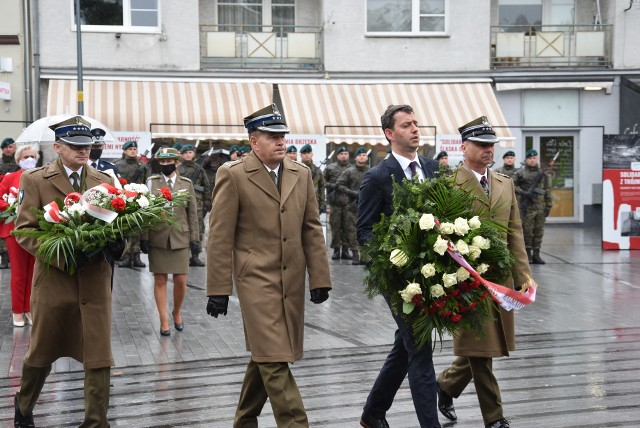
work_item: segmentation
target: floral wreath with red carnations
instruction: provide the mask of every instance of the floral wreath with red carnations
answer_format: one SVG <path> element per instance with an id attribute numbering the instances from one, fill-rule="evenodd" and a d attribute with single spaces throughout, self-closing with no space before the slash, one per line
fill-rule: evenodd
<path id="1" fill-rule="evenodd" d="M 466 330 L 473 330 L 480 338 L 484 323 L 491 319 L 491 307 L 494 303 L 489 289 L 484 286 L 485 282 L 503 283 L 510 277 L 514 259 L 507 247 L 505 236 L 510 233 L 508 227 L 483 218 L 490 218 L 473 193 L 455 186 L 455 172 L 440 170 L 433 179 L 422 181 L 405 179 L 401 185 L 394 181 L 393 196 L 393 210 L 390 216 L 384 216 L 374 225 L 372 237 L 363 251 L 367 261 L 366 292 L 370 298 L 379 294 L 388 298 L 395 313 L 400 314 L 413 329 L 418 346 L 424 346 L 435 335 L 441 343 L 445 332 L 455 336 Z"/>
<path id="2" fill-rule="evenodd" d="M 173 208 L 187 205 L 189 198 L 189 192 L 183 189 L 173 193 L 166 187 L 160 189 L 160 194 L 151 193 L 145 184 L 126 184 L 120 189 L 108 184 L 101 184 L 91 188 L 82 194 L 75 192 L 68 194 L 64 200 L 57 199 L 46 205 L 41 209 L 34 207 L 29 208 L 38 218 L 39 229 L 28 228 L 15 230 L 11 233 L 16 236 L 36 237 L 40 244 L 35 254 L 49 266 L 60 260 L 65 260 L 64 269 L 73 274 L 77 268 L 76 257 L 77 253 L 90 254 L 96 253 L 114 243 L 140 231 L 152 228 L 158 223 L 163 222 L 175 225 Z"/>

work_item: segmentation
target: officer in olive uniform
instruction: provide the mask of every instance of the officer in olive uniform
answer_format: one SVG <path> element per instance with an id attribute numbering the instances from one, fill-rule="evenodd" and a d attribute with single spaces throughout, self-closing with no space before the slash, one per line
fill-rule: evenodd
<path id="1" fill-rule="evenodd" d="M 340 176 L 350 165 L 349 160 L 349 153 L 346 147 L 343 146 L 337 149 L 336 154 L 337 161 L 327 166 L 324 172 L 325 183 L 327 190 L 327 204 L 329 205 L 330 223 L 332 236 L 331 245 L 334 251 L 332 256 L 332 260 L 337 260 L 341 258 L 350 260 L 352 257 L 349 253 L 348 249 L 351 245 L 347 232 L 347 228 L 349 223 L 348 216 L 347 200 L 344 198 L 338 198 L 337 183 Z"/>
<path id="2" fill-rule="evenodd" d="M 513 177 L 517 169 L 515 165 L 515 152 L 511 151 L 507 151 L 503 156 L 503 166 L 499 168 L 493 170 L 497 172 L 508 176 L 513 179 Z"/>
<path id="3" fill-rule="evenodd" d="M 138 159 L 138 144 L 134 141 L 126 141 L 123 146 L 124 157 L 115 163 L 121 178 L 122 177 L 129 183 L 144 184 L 149 176 L 149 170 L 147 165 Z M 130 268 L 134 267 L 141 268 L 147 266 L 140 259 L 139 235 L 130 239 L 131 243 L 129 250 L 118 263 L 118 267 L 125 267 Z"/>
<path id="4" fill-rule="evenodd" d="M 551 183 L 549 177 L 538 165 L 538 154 L 536 150 L 531 149 L 526 152 L 525 165 L 514 173 L 513 179 L 519 199 L 523 231 L 527 254 L 529 258 L 529 263 L 538 264 L 545 264 L 539 253 L 543 237 L 545 220 L 549 214 L 552 207 Z"/>
<path id="5" fill-rule="evenodd" d="M 13 139 L 7 136 L 0 145 L 2 152 L 2 157 L 0 161 L 0 179 L 6 174 L 19 170 L 20 168 L 16 163 L 14 158 L 16 149 L 16 145 Z M 9 259 L 5 241 L 4 239 L 0 239 L 0 269 L 9 269 Z"/>
<path id="6" fill-rule="evenodd" d="M 297 150 L 296 146 L 292 145 L 290 145 L 286 150 L 286 156 L 290 159 L 294 161 L 297 161 Z"/>
<path id="7" fill-rule="evenodd" d="M 182 159 L 178 167 L 178 174 L 182 177 L 190 179 L 192 183 L 196 196 L 196 200 L 199 229 L 199 239 L 202 243 L 205 229 L 204 217 L 211 209 L 211 188 L 209 180 L 203 167 L 198 164 L 194 161 L 195 153 L 195 149 L 191 144 L 186 144 L 181 147 L 180 151 Z M 189 263 L 190 266 L 195 266 L 202 267 L 206 265 L 199 259 L 200 248 L 194 247 L 197 252 L 192 251 Z"/>
<path id="8" fill-rule="evenodd" d="M 324 213 L 326 211 L 325 192 L 325 182 L 321 169 L 313 164 L 313 156 L 311 144 L 306 144 L 300 148 L 300 157 L 302 163 L 311 169 L 314 188 L 320 213 Z"/>
<path id="9" fill-rule="evenodd" d="M 94 143 L 90 151 L 88 164 L 94 168 L 107 173 L 114 178 L 114 182 L 118 181 L 119 173 L 117 167 L 112 163 L 101 159 L 104 147 L 104 137 L 107 132 L 100 128 L 95 128 L 90 131 L 94 139 Z M 119 186 L 118 182 L 117 186 Z"/>
<path id="10" fill-rule="evenodd" d="M 352 251 L 352 265 L 360 265 L 360 260 L 359 249 L 356 237 L 356 224 L 359 190 L 365 173 L 369 170 L 367 150 L 363 147 L 356 149 L 355 156 L 355 164 L 347 168 L 340 176 L 337 182 L 338 199 L 345 201 L 347 209 L 347 223 L 346 231 L 348 238 L 349 246 Z"/>

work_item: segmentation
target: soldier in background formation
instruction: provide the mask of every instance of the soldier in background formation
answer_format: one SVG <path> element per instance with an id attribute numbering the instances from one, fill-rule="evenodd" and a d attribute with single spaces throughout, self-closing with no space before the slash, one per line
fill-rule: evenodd
<path id="1" fill-rule="evenodd" d="M 349 244 L 352 251 L 352 264 L 357 265 L 361 264 L 360 256 L 356 236 L 356 224 L 359 190 L 365 173 L 369 170 L 367 149 L 361 147 L 356 150 L 355 155 L 355 164 L 347 168 L 341 175 L 338 180 L 337 185 L 338 197 L 345 201 L 348 226 L 346 229 Z"/>
<path id="2" fill-rule="evenodd" d="M 209 195 L 211 196 L 212 191 L 215 184 L 216 175 L 219 167 L 223 164 L 231 160 L 226 150 L 218 149 L 210 152 L 207 157 L 203 162 L 202 165 L 209 181 L 210 189 Z"/>
<path id="3" fill-rule="evenodd" d="M 132 183 L 145 184 L 149 176 L 149 170 L 147 165 L 138 159 L 138 147 L 136 141 L 126 141 L 123 146 L 123 158 L 115 163 L 121 177 L 125 179 L 128 183 Z M 130 238 L 131 244 L 129 250 L 118 263 L 118 267 L 125 267 L 130 268 L 134 267 L 141 268 L 147 266 L 140 260 L 140 254 L 139 235 Z"/>
<path id="4" fill-rule="evenodd" d="M 286 150 L 286 156 L 290 159 L 294 161 L 297 161 L 297 150 L 296 146 L 292 145 L 290 145 Z"/>
<path id="5" fill-rule="evenodd" d="M 311 144 L 306 144 L 300 148 L 300 154 L 301 162 L 311 169 L 314 188 L 320 213 L 324 213 L 326 211 L 325 192 L 325 183 L 323 174 L 319 167 L 315 166 L 313 163 L 313 156 Z"/>
<path id="6" fill-rule="evenodd" d="M 93 136 L 94 142 L 89 155 L 89 159 L 87 163 L 92 167 L 107 173 L 113 177 L 116 188 L 121 186 L 118 180 L 119 175 L 117 167 L 113 163 L 100 159 L 102 155 L 104 146 L 104 137 L 106 133 L 102 128 L 95 128 L 90 131 Z"/>
<path id="7" fill-rule="evenodd" d="M 233 161 L 237 160 L 240 156 L 240 152 L 239 147 L 238 145 L 234 145 L 230 147 L 229 152 L 230 160 Z"/>
<path id="8" fill-rule="evenodd" d="M 337 161 L 327 166 L 324 172 L 324 176 L 327 193 L 327 204 L 330 206 L 328 210 L 332 236 L 331 247 L 334 251 L 332 256 L 332 260 L 344 259 L 351 260 L 352 256 L 349 253 L 349 247 L 355 247 L 355 243 L 351 242 L 347 232 L 349 225 L 347 203 L 346 198 L 339 198 L 339 194 L 337 190 L 337 183 L 340 176 L 350 165 L 349 160 L 349 153 L 346 147 L 343 146 L 337 149 L 336 154 Z"/>
<path id="9" fill-rule="evenodd" d="M 211 187 L 206 173 L 202 167 L 194 161 L 195 153 L 194 146 L 187 144 L 181 147 L 180 151 L 182 159 L 178 166 L 178 173 L 181 177 L 188 178 L 192 183 L 195 192 L 199 230 L 199 241 L 202 242 L 205 228 L 204 221 L 204 217 L 211 209 Z M 200 247 L 193 247 L 188 265 L 202 267 L 206 265 L 199 259 Z"/>
<path id="10" fill-rule="evenodd" d="M 445 151 L 440 151 L 436 157 L 437 162 L 438 161 L 440 165 L 443 165 L 448 166 L 448 153 Z"/>
<path id="11" fill-rule="evenodd" d="M 496 172 L 504 174 L 513 179 L 513 177 L 517 169 L 515 165 L 515 152 L 511 151 L 507 151 L 503 156 L 503 166 L 499 168 L 494 169 Z"/>
<path id="12" fill-rule="evenodd" d="M 544 225 L 552 207 L 551 183 L 549 177 L 538 164 L 538 154 L 536 150 L 530 149 L 526 153 L 525 165 L 514 173 L 513 179 L 519 199 L 524 239 L 529 262 L 535 264 L 546 264 L 540 256 L 540 249 L 544 232 Z"/>
<path id="13" fill-rule="evenodd" d="M 11 138 L 7 136 L 0 145 L 2 152 L 2 157 L 0 161 L 0 179 L 6 174 L 17 171 L 21 168 L 16 163 L 14 158 L 16 150 L 16 146 L 15 141 Z M 0 239 L 0 269 L 9 269 L 9 258 L 7 249 L 5 239 Z"/>

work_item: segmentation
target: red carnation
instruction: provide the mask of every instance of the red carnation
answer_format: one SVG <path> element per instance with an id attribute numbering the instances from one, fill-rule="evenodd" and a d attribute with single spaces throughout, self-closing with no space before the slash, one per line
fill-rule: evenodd
<path id="1" fill-rule="evenodd" d="M 450 316 L 453 313 L 450 311 L 444 311 L 440 313 L 441 316 L 446 317 Z"/>
<path id="2" fill-rule="evenodd" d="M 171 201 L 172 199 L 171 191 L 167 187 L 163 187 L 160 189 L 163 195 L 166 200 Z"/>
<path id="3" fill-rule="evenodd" d="M 454 314 L 456 315 L 452 315 L 450 319 L 453 323 L 458 323 L 462 318 L 462 316 L 458 314 Z"/>
<path id="4" fill-rule="evenodd" d="M 420 305 L 422 304 L 424 300 L 421 294 L 417 294 L 413 296 L 412 299 L 411 299 L 414 304 Z"/>
<path id="5" fill-rule="evenodd" d="M 119 188 L 114 187 L 110 186 L 106 189 L 108 189 L 109 194 L 117 195 L 121 193 Z"/>
<path id="6" fill-rule="evenodd" d="M 477 306 L 477 302 L 474 301 L 470 303 L 468 307 L 468 310 L 472 310 L 473 309 Z"/>
<path id="7" fill-rule="evenodd" d="M 444 306 L 444 302 L 440 300 L 439 300 L 432 302 L 432 306 L 437 309 L 442 309 Z"/>
<path id="8" fill-rule="evenodd" d="M 111 206 L 117 211 L 122 211 L 124 210 L 126 205 L 125 201 L 121 198 L 115 198 L 111 200 Z"/>
<path id="9" fill-rule="evenodd" d="M 118 179 L 121 185 L 123 186 L 129 183 L 127 181 L 125 178 L 121 177 Z"/>

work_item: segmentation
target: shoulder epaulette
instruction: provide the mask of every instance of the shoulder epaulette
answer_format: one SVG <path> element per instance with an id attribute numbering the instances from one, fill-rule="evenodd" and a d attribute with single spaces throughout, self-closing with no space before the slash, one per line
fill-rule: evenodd
<path id="1" fill-rule="evenodd" d="M 504 177 L 511 179 L 511 177 L 505 174 L 500 172 L 494 171 L 496 174 L 501 176 Z"/>

